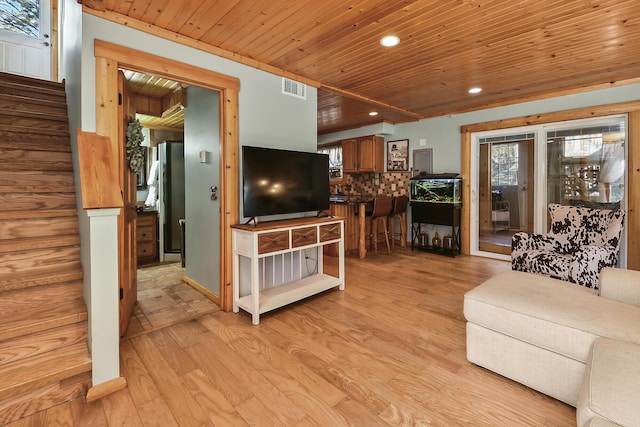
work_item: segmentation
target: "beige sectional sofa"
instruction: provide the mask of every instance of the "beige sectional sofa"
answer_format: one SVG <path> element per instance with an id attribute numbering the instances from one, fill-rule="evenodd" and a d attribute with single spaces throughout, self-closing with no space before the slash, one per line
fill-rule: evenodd
<path id="1" fill-rule="evenodd" d="M 464 299 L 464 314 L 467 321 L 467 357 L 469 361 L 526 385 L 578 408 L 578 425 L 640 425 L 640 411 L 637 407 L 638 391 L 639 378 L 622 371 L 611 390 L 618 390 L 618 398 L 603 402 L 604 393 L 599 393 L 611 371 L 628 370 L 629 364 L 640 366 L 640 352 L 628 351 L 618 360 L 609 356 L 617 351 L 607 349 L 618 346 L 619 341 L 627 347 L 640 348 L 640 272 L 629 270 L 604 268 L 600 276 L 600 296 L 590 289 L 544 276 L 510 270 L 497 275 L 467 293 Z M 613 416 L 617 410 L 610 405 L 610 401 L 622 401 L 635 409 L 623 417 L 622 423 Z M 605 367 L 600 356 L 593 360 L 593 351 L 609 353 Z M 598 381 L 592 380 L 599 372 Z M 636 424 L 627 422 L 635 419 Z"/>

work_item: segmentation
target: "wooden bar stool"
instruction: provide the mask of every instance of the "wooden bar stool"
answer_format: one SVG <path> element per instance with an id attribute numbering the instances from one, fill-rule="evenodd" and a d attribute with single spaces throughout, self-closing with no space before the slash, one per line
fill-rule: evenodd
<path id="1" fill-rule="evenodd" d="M 393 198 L 390 196 L 382 196 L 374 198 L 373 210 L 371 214 L 371 231 L 372 245 L 376 254 L 377 254 L 378 233 L 384 232 L 387 249 L 389 255 L 391 253 L 390 249 L 388 227 L 387 219 L 391 212 L 392 208 Z M 378 228 L 379 223 L 382 223 L 381 232 Z"/>
<path id="2" fill-rule="evenodd" d="M 399 236 L 401 240 L 400 244 L 403 249 L 406 249 L 406 213 L 408 202 L 408 196 L 395 196 L 393 199 L 393 207 L 389 217 L 389 234 L 391 238 L 391 247 L 393 251 L 395 243 L 395 237 Z M 400 230 L 399 234 L 394 231 L 395 220 L 399 221 Z"/>

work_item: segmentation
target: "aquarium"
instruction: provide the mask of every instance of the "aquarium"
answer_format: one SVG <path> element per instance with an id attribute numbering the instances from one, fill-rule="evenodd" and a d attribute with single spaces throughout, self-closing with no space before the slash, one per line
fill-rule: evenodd
<path id="1" fill-rule="evenodd" d="M 447 203 L 461 203 L 462 178 L 457 174 L 420 174 L 410 179 L 410 202 Z"/>

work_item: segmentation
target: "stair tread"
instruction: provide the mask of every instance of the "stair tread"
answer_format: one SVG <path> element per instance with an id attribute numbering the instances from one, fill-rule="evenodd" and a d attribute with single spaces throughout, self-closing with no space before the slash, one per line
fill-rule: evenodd
<path id="1" fill-rule="evenodd" d="M 56 108 L 61 108 L 65 110 L 67 109 L 66 103 L 62 101 L 43 100 L 19 95 L 5 94 L 0 94 L 0 100 L 5 100 L 39 105 L 40 106 L 48 106 Z"/>
<path id="2" fill-rule="evenodd" d="M 11 219 L 45 218 L 62 217 L 72 216 L 77 217 L 77 209 L 73 208 L 59 209 L 42 209 L 26 210 L 4 211 L 0 211 L 0 220 Z"/>
<path id="3" fill-rule="evenodd" d="M 55 130 L 42 128 L 38 128 L 28 127 L 12 124 L 0 124 L 0 132 L 5 132 L 19 134 L 39 135 L 48 136 L 54 136 L 68 138 L 70 134 L 69 133 L 68 129 L 64 130 Z M 69 144 L 69 141 L 64 141 L 68 144 Z"/>
<path id="4" fill-rule="evenodd" d="M 66 99 L 66 92 L 62 84 L 53 87 L 45 82 L 36 80 L 30 81 L 19 81 L 16 79 L 3 79 L 4 76 L 0 76 L 0 86 L 19 91 L 36 91 L 41 94 L 48 95 L 52 95 Z M 43 82 L 46 84 L 41 84 Z"/>
<path id="5" fill-rule="evenodd" d="M 62 266 L 55 266 L 44 268 L 30 272 L 16 272 L 0 274 L 0 281 L 3 289 L 16 289 L 26 287 L 30 287 L 39 284 L 48 284 L 82 279 L 83 275 L 83 271 L 79 262 L 74 264 L 69 264 Z"/>
<path id="6" fill-rule="evenodd" d="M 33 119 L 44 120 L 61 121 L 66 123 L 68 120 L 68 116 L 65 114 L 56 114 L 30 110 L 31 111 L 21 110 L 17 110 L 4 110 L 3 113 L 4 116 L 12 116 L 24 118 L 29 118 Z"/>
<path id="7" fill-rule="evenodd" d="M 80 323 L 73 323 L 31 334 L 24 336 L 20 336 L 3 342 L 3 344 L 0 348 L 0 366 L 9 364 L 22 359 L 55 350 L 81 342 L 86 342 L 87 338 L 87 325 Z"/>
<path id="8" fill-rule="evenodd" d="M 37 305 L 34 307 L 5 315 L 2 324 L 0 324 L 0 341 L 42 331 L 45 330 L 86 320 L 87 316 L 86 308 L 81 297 L 66 301 L 51 301 L 46 305 Z"/>
<path id="9" fill-rule="evenodd" d="M 51 90 L 63 92 L 65 91 L 65 83 L 49 80 L 45 80 L 33 77 L 24 76 L 12 73 L 0 72 L 0 82 L 19 84 L 28 87 L 34 87 L 38 88 L 45 87 Z"/>
<path id="10" fill-rule="evenodd" d="M 79 245 L 80 242 L 79 235 L 75 234 L 69 235 L 45 236 L 26 237 L 10 239 L 0 239 L 0 253 L 4 253 L 28 250 L 32 249 L 51 248 L 69 246 Z"/>
<path id="11" fill-rule="evenodd" d="M 0 368 L 0 400 L 16 395 L 77 374 L 91 370 L 92 363 L 87 344 L 83 342 L 59 349 L 55 351 L 38 355 L 8 364 Z"/>

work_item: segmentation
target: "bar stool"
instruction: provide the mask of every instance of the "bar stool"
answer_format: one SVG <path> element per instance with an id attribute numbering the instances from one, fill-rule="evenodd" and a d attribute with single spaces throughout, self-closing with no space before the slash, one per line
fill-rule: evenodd
<path id="1" fill-rule="evenodd" d="M 395 237 L 399 236 L 401 240 L 401 247 L 406 249 L 406 213 L 408 202 L 408 196 L 404 195 L 405 196 L 395 196 L 393 199 L 393 207 L 389 217 L 389 234 L 391 238 L 391 248 L 394 249 L 395 241 Z M 399 220 L 400 229 L 400 233 L 394 233 L 395 220 Z"/>
<path id="2" fill-rule="evenodd" d="M 390 254 L 389 236 L 387 219 L 391 212 L 392 208 L 393 198 L 390 196 L 381 196 L 375 198 L 371 215 L 371 231 L 372 245 L 376 254 L 377 254 L 377 250 L 378 236 L 381 231 L 378 230 L 378 224 L 382 222 L 382 231 L 384 233 L 388 254 Z"/>

